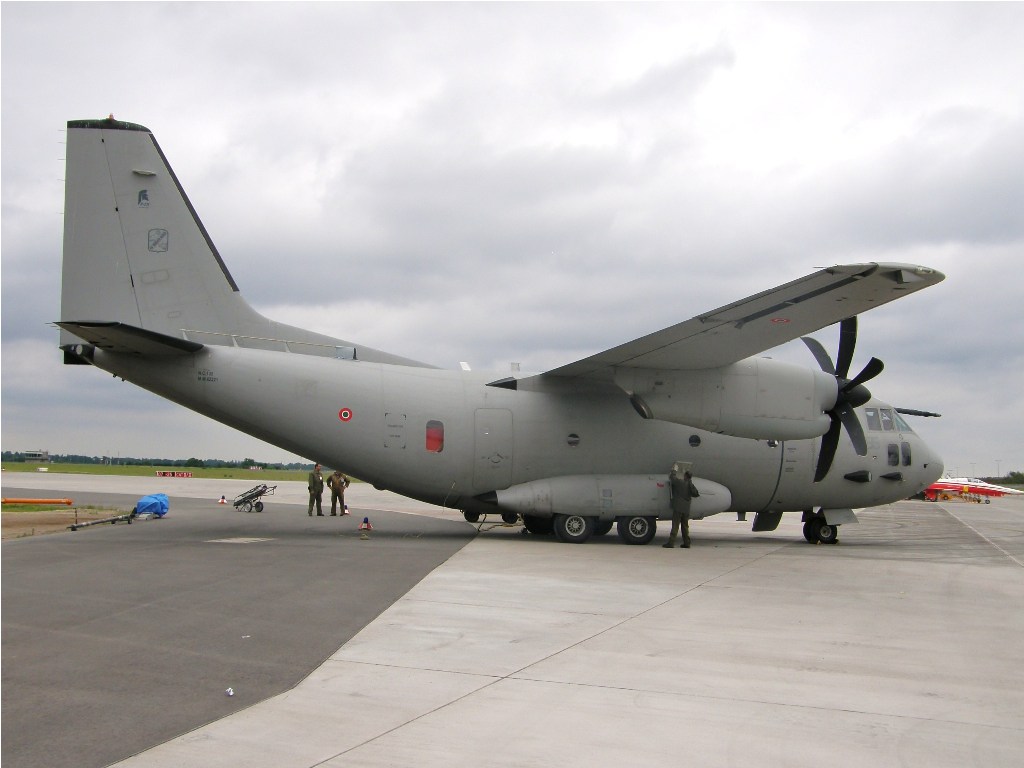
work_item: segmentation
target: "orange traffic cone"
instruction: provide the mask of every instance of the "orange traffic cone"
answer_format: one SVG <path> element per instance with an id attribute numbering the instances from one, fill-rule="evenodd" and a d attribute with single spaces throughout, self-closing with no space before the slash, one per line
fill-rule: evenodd
<path id="1" fill-rule="evenodd" d="M 218 503 L 221 504 L 227 504 L 226 499 L 224 495 L 222 495 Z"/>
<path id="2" fill-rule="evenodd" d="M 359 529 L 362 533 L 360 538 L 363 540 L 369 539 L 368 531 L 373 530 L 373 528 L 368 519 L 368 517 L 364 517 L 363 521 L 359 524 Z"/>

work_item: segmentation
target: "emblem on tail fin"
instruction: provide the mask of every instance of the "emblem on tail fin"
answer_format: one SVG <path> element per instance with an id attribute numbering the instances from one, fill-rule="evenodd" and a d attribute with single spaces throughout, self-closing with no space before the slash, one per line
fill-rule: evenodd
<path id="1" fill-rule="evenodd" d="M 148 235 L 148 250 L 151 252 L 167 252 L 169 247 L 169 232 L 165 229 L 150 229 Z"/>

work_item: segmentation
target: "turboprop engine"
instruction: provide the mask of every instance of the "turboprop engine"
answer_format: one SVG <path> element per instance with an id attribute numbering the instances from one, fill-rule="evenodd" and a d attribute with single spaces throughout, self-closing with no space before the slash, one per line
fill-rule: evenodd
<path id="1" fill-rule="evenodd" d="M 572 475 L 547 478 L 516 485 L 495 492 L 495 501 L 502 508 L 525 515 L 548 517 L 554 514 L 579 515 L 609 520 L 628 515 L 671 518 L 670 491 L 669 476 L 665 475 Z M 694 477 L 693 481 L 700 494 L 691 501 L 690 519 L 699 519 L 728 510 L 732 501 L 729 489 L 710 480 Z"/>
<path id="2" fill-rule="evenodd" d="M 827 373 L 766 358 L 750 358 L 724 367 L 702 370 L 660 370 L 621 368 L 616 372 L 615 383 L 629 394 L 634 408 L 645 418 L 662 420 L 686 425 L 707 431 L 746 438 L 787 440 L 819 437 L 828 431 L 831 423 L 828 412 L 836 403 L 839 390 L 836 377 Z"/>

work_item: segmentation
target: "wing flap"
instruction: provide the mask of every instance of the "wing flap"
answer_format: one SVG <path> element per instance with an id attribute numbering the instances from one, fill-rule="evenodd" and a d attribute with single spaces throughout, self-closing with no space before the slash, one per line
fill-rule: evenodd
<path id="1" fill-rule="evenodd" d="M 192 354 L 204 348 L 202 343 L 178 338 L 118 322 L 68 322 L 60 321 L 56 325 L 98 348 L 111 353 L 147 356 L 159 356 Z"/>

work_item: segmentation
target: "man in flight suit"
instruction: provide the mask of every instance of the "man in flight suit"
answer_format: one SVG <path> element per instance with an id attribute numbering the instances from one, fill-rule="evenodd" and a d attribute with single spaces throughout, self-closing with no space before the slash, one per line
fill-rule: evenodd
<path id="1" fill-rule="evenodd" d="M 309 516 L 312 516 L 314 503 L 316 507 L 318 516 L 323 516 L 322 507 L 322 496 L 324 488 L 324 480 L 321 471 L 321 466 L 318 462 L 309 474 L 308 479 L 309 500 L 308 511 Z"/>
<path id="2" fill-rule="evenodd" d="M 679 529 L 682 528 L 682 541 L 681 548 L 690 548 L 691 542 L 689 534 L 689 517 L 692 498 L 699 496 L 699 492 L 692 481 L 692 475 L 688 463 L 675 462 L 669 476 L 671 491 L 671 502 L 673 511 L 672 526 L 669 539 L 662 547 L 669 548 L 674 547 Z"/>
<path id="3" fill-rule="evenodd" d="M 327 484 L 331 492 L 331 516 L 338 515 L 337 508 L 340 503 L 340 515 L 349 515 L 344 499 L 344 494 L 345 490 L 350 484 L 350 479 L 339 470 L 336 469 L 327 479 Z"/>

